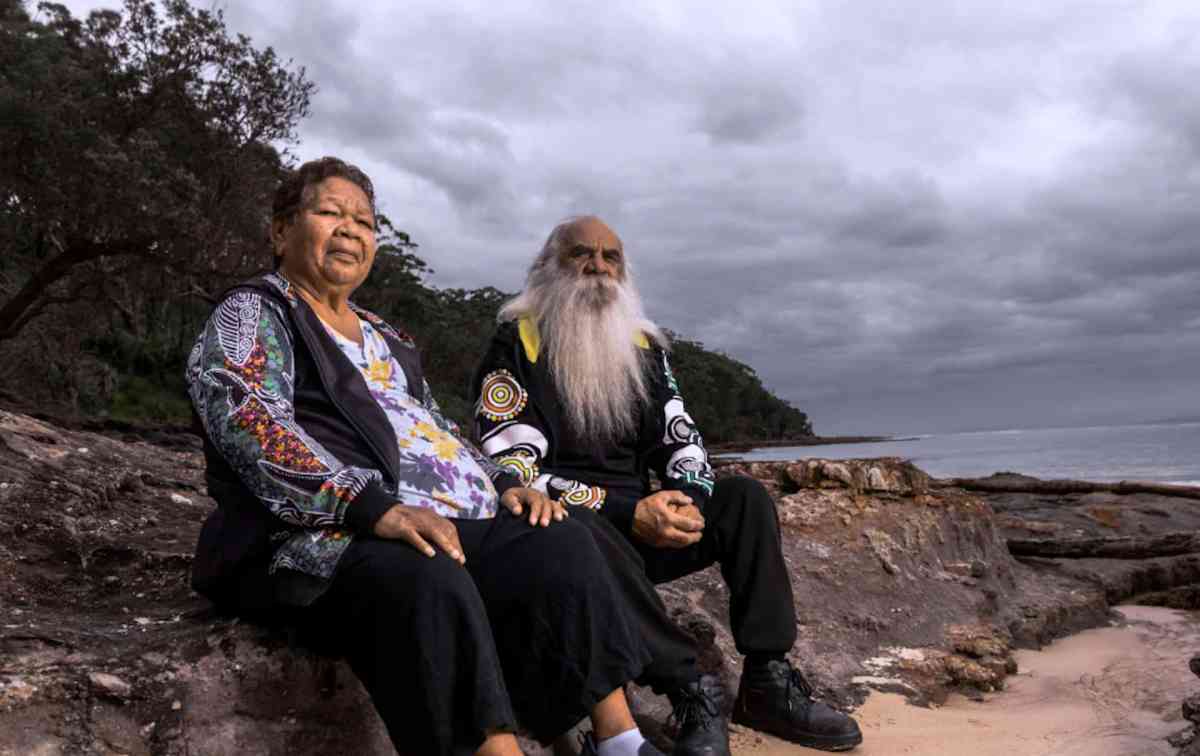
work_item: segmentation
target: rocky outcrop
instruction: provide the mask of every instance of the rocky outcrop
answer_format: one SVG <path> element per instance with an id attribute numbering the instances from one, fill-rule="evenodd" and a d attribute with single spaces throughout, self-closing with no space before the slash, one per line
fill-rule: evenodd
<path id="1" fill-rule="evenodd" d="M 1188 727 L 1172 736 L 1168 740 L 1171 745 L 1179 749 L 1178 756 L 1200 756 L 1200 701 L 1200 693 L 1196 693 L 1186 697 L 1181 706 L 1182 717 L 1190 723 Z M 1194 674 L 1200 677 L 1200 654 L 1190 660 L 1189 667 Z"/>
<path id="2" fill-rule="evenodd" d="M 926 473 L 898 458 L 843 461 L 813 459 L 790 463 L 731 464 L 720 468 L 719 475 L 747 474 L 764 482 L 776 496 L 797 605 L 798 641 L 793 655 L 828 697 L 844 705 L 855 705 L 871 687 L 905 692 L 916 701 L 941 701 L 950 690 L 974 694 L 1000 688 L 1014 667 L 1010 651 L 1016 646 L 1036 646 L 1069 631 L 1106 622 L 1108 611 L 1102 592 L 1070 580 L 1047 579 L 1011 557 L 991 506 L 978 496 L 958 489 L 935 488 Z M 714 575 L 703 594 L 715 611 L 725 606 L 725 595 Z M 730 667 L 738 662 L 722 629 L 714 634 Z M 683 589 L 696 575 L 666 588 L 669 594 Z"/>
<path id="3" fill-rule="evenodd" d="M 201 458 L 195 438 L 159 435 L 151 445 L 137 435 L 68 430 L 24 415 L 0 411 L 0 643 L 0 754 L 388 754 L 392 750 L 359 684 L 343 664 L 296 647 L 284 632 L 217 616 L 189 590 L 187 575 L 196 534 L 213 503 L 204 494 Z M 775 493 L 797 608 L 798 641 L 792 655 L 825 698 L 852 707 L 871 689 L 900 690 L 917 702 L 942 700 L 951 690 L 975 694 L 1002 687 L 1014 667 L 1010 651 L 1108 620 L 1108 602 L 1131 591 L 1166 590 L 1196 566 L 1186 554 L 1148 570 L 1132 559 L 1117 570 L 1106 560 L 1014 560 L 1005 543 L 1014 532 L 1072 532 L 1074 517 L 1096 518 L 1071 507 L 1007 505 L 959 488 L 935 486 L 922 471 L 898 459 L 838 461 L 725 465 L 718 473 L 757 477 Z M 703 664 L 735 687 L 740 663 L 727 627 L 727 595 L 715 568 L 661 587 L 674 618 L 699 639 Z M 666 701 L 636 688 L 631 691 L 646 731 L 658 734 L 666 717 Z M 1122 523 L 1154 518 L 1161 531 L 1186 529 L 1157 515 L 1120 511 Z"/>
<path id="4" fill-rule="evenodd" d="M 1044 480 L 1014 473 L 997 473 L 985 478 L 956 478 L 937 480 L 936 485 L 944 487 L 955 487 L 973 491 L 989 493 L 1020 493 L 1044 495 L 1055 495 L 1109 493 L 1121 495 L 1149 494 L 1158 496 L 1200 499 L 1200 487 L 1139 481 L 1122 481 L 1114 483 L 1102 483 L 1064 479 L 1056 480 Z"/>
<path id="5" fill-rule="evenodd" d="M 1195 536 L 1200 530 L 1200 488 L 1138 484 L 1097 484 L 1097 491 L 1072 481 L 1055 493 L 1057 481 L 1041 481 L 1007 472 L 971 482 L 972 489 L 988 489 L 983 495 L 997 514 L 996 524 L 1008 544 L 1024 563 L 1044 574 L 1081 582 L 1103 589 L 1107 602 L 1133 601 L 1187 608 L 1200 608 L 1192 599 L 1200 598 L 1200 540 Z M 1138 491 L 1126 494 L 1111 490 L 1119 488 Z"/>
<path id="6" fill-rule="evenodd" d="M 1015 556 L 1058 558 L 1141 559 L 1147 559 L 1200 552 L 1200 534 L 1189 532 L 1181 532 L 1150 536 L 1123 536 L 1020 539 L 1014 538 L 1007 539 L 1008 550 Z"/>
<path id="7" fill-rule="evenodd" d="M 23 415 L 0 412 L 0 581 L 0 754 L 263 754 L 392 753 L 391 747 L 358 683 L 341 664 L 289 647 L 285 634 L 214 616 L 204 601 L 191 593 L 187 576 L 196 535 L 213 502 L 203 495 L 201 459 L 194 439 L 174 437 L 169 447 L 62 429 Z"/>

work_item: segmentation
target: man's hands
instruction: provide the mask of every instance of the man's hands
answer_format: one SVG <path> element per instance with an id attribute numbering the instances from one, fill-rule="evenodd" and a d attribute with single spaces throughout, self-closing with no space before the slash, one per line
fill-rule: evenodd
<path id="1" fill-rule="evenodd" d="M 436 552 L 431 542 L 453 559 L 465 565 L 465 559 L 455 526 L 446 518 L 429 509 L 418 507 L 396 504 L 377 521 L 374 527 L 374 534 L 380 538 L 404 540 L 429 557 L 433 557 Z"/>
<path id="2" fill-rule="evenodd" d="M 529 514 L 528 520 L 530 525 L 546 527 L 550 524 L 551 520 L 560 521 L 569 516 L 566 510 L 560 502 L 551 500 L 542 492 L 532 488 L 524 487 L 515 487 L 507 490 L 501 497 L 500 502 L 515 515 L 519 517 L 527 510 Z"/>
<path id="3" fill-rule="evenodd" d="M 662 490 L 640 500 L 636 506 L 632 527 L 633 535 L 641 541 L 653 547 L 666 548 L 683 548 L 699 541 L 705 524 L 699 509 L 694 505 L 691 498 L 678 491 Z"/>

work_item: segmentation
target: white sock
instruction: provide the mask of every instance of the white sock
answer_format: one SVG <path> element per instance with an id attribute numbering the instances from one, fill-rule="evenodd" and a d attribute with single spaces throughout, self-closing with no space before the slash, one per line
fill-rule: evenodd
<path id="1" fill-rule="evenodd" d="M 598 742 L 597 747 L 597 756 L 637 756 L 639 748 L 645 741 L 639 729 L 634 728 Z"/>

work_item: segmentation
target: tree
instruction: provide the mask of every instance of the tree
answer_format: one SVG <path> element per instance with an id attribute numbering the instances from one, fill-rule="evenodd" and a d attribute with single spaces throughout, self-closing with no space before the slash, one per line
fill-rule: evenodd
<path id="1" fill-rule="evenodd" d="M 0 0 L 0 235 L 6 253 L 0 261 L 0 340 L 12 338 L 53 307 L 86 301 L 94 308 L 116 308 L 133 317 L 142 285 L 167 282 L 174 293 L 204 292 L 218 281 L 234 279 L 265 265 L 270 198 L 285 165 L 277 146 L 294 142 L 296 124 L 307 112 L 314 85 L 268 48 L 259 51 L 244 35 L 230 36 L 220 13 L 194 9 L 184 0 L 126 0 L 123 12 L 95 11 L 81 22 L 59 4 L 40 3 L 36 20 L 15 0 Z"/>
<path id="2" fill-rule="evenodd" d="M 752 368 L 722 353 L 708 350 L 701 343 L 687 340 L 672 334 L 673 346 L 671 360 L 689 410 L 707 441 L 720 442 L 799 438 L 813 435 L 813 429 L 807 415 L 768 391 Z"/>

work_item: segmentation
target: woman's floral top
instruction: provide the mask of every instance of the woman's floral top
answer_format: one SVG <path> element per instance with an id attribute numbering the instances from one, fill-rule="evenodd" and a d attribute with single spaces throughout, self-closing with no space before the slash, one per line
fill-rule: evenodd
<path id="1" fill-rule="evenodd" d="M 497 495 L 491 481 L 465 446 L 452 434 L 442 429 L 428 410 L 410 394 L 405 374 L 390 354 L 386 341 L 366 320 L 360 319 L 363 342 L 361 346 L 343 336 L 326 324 L 326 329 L 344 354 L 359 370 L 367 384 L 371 395 L 387 416 L 394 430 L 402 464 L 409 473 L 399 483 L 398 500 L 404 504 L 429 507 L 445 517 L 471 519 L 490 518 L 496 514 Z"/>

